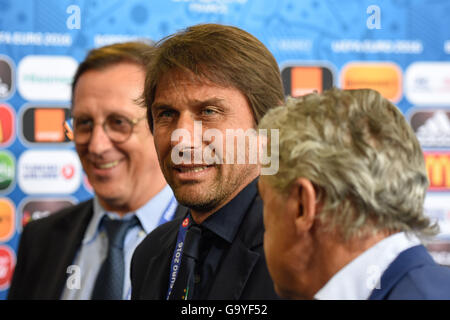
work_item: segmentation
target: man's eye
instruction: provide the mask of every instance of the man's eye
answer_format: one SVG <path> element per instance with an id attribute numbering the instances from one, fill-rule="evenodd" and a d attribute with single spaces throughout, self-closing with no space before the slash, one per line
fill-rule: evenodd
<path id="1" fill-rule="evenodd" d="M 89 130 L 92 128 L 92 124 L 93 124 L 91 119 L 75 119 L 74 122 L 74 129 L 81 131 L 82 130 Z"/>
<path id="2" fill-rule="evenodd" d="M 212 115 L 216 113 L 216 110 L 213 108 L 204 108 L 202 111 L 203 114 L 206 115 Z"/>
<path id="3" fill-rule="evenodd" d="M 125 124 L 127 122 L 124 118 L 116 117 L 112 117 L 108 122 L 112 125 L 116 126 L 120 126 Z"/>
<path id="4" fill-rule="evenodd" d="M 158 118 L 165 118 L 173 116 L 173 111 L 169 110 L 163 110 L 161 111 L 157 114 Z"/>
<path id="5" fill-rule="evenodd" d="M 125 132 L 130 131 L 131 127 L 130 123 L 126 118 L 118 116 L 113 116 L 107 119 L 107 125 L 111 130 L 121 132 Z"/>

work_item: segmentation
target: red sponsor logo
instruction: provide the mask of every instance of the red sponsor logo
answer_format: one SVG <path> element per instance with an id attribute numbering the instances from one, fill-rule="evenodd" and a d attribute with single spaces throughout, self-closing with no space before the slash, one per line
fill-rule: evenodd
<path id="1" fill-rule="evenodd" d="M 62 166 L 62 173 L 63 177 L 67 179 L 71 179 L 73 176 L 75 172 L 75 168 L 74 165 L 70 164 L 69 164 Z"/>
<path id="2" fill-rule="evenodd" d="M 4 145 L 10 142 L 14 136 L 14 132 L 15 128 L 14 125 L 15 120 L 14 119 L 14 114 L 12 110 L 8 105 L 4 104 L 0 104 L 0 145 Z"/>
<path id="3" fill-rule="evenodd" d="M 9 288 L 15 265 L 15 256 L 13 252 L 9 247 L 4 245 L 0 245 L 0 290 L 4 290 Z"/>

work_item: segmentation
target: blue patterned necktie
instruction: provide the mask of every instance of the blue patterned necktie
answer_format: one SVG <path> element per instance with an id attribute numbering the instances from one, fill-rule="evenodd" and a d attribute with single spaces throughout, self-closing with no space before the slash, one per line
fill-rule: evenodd
<path id="1" fill-rule="evenodd" d="M 102 222 L 105 228 L 109 242 L 107 256 L 102 265 L 98 274 L 91 299 L 96 300 L 123 300 L 123 287 L 125 271 L 123 246 L 125 237 L 129 229 L 140 223 L 135 216 L 131 219 L 123 220 L 118 219 L 114 220 L 105 215 Z"/>

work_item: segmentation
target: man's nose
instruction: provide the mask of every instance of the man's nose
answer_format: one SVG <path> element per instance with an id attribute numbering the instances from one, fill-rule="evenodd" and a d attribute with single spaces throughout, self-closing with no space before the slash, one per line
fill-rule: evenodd
<path id="1" fill-rule="evenodd" d="M 196 121 L 192 115 L 188 113 L 185 113 L 180 115 L 176 124 L 175 132 L 172 133 L 172 136 L 176 139 L 172 139 L 172 146 L 182 143 L 186 148 L 194 149 L 202 147 L 202 125 L 201 121 Z"/>
<path id="2" fill-rule="evenodd" d="M 90 153 L 98 154 L 102 154 L 103 153 L 107 150 L 112 147 L 113 143 L 112 142 L 101 125 L 94 125 L 93 129 L 92 130 L 90 139 L 88 143 L 88 149 Z"/>

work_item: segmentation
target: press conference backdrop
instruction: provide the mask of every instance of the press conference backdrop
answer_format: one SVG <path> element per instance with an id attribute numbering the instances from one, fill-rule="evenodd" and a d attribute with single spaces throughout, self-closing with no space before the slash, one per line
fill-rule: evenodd
<path id="1" fill-rule="evenodd" d="M 69 112 L 71 80 L 78 63 L 83 59 L 89 49 L 116 42 L 146 38 L 155 41 L 190 25 L 211 22 L 238 26 L 259 38 L 275 56 L 281 69 L 286 95 L 300 95 L 316 90 L 321 91 L 332 86 L 344 88 L 374 88 L 398 105 L 410 122 L 423 147 L 431 186 L 425 202 L 427 214 L 440 223 L 441 233 L 429 247 L 438 262 L 450 265 L 450 31 L 447 24 L 450 13 L 450 1 L 362 0 L 304 0 L 300 1 L 246 0 L 162 0 L 158 1 L 86 0 L 0 0 L 0 299 L 6 298 L 15 263 L 18 244 L 23 226 L 31 220 L 42 218 L 60 209 L 93 196 L 92 190 L 81 167 L 72 143 L 66 139 L 61 125 Z"/>

